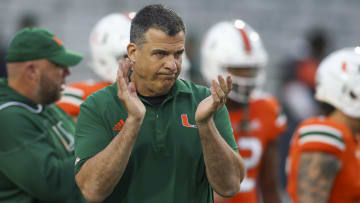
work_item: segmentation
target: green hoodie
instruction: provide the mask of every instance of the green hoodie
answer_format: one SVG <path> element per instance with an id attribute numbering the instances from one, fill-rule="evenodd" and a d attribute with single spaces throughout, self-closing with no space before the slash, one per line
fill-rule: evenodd
<path id="1" fill-rule="evenodd" d="M 74 176 L 74 139 L 75 123 L 61 110 L 54 103 L 45 107 L 32 101 L 18 93 L 7 85 L 7 80 L 0 78 L 0 202 L 19 202 L 23 203 L 46 202 L 85 202 L 80 192 L 75 183 Z"/>

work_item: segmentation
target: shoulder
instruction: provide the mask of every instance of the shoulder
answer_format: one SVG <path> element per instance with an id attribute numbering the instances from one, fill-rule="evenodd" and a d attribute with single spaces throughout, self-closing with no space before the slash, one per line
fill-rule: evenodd
<path id="1" fill-rule="evenodd" d="M 277 114 L 280 113 L 281 109 L 280 103 L 278 101 L 274 96 L 269 93 L 262 91 L 255 91 L 251 96 L 251 103 L 256 106 L 261 106 L 262 109 L 273 112 Z"/>
<path id="2" fill-rule="evenodd" d="M 275 97 L 268 93 L 261 91 L 257 91 L 251 95 L 251 102 L 250 107 L 254 117 L 261 120 L 265 125 L 269 127 L 267 131 L 267 136 L 268 134 L 269 139 L 274 139 L 281 135 L 286 129 L 287 125 L 287 118 L 285 114 L 284 114 L 278 101 Z"/>
<path id="3" fill-rule="evenodd" d="M 89 113 L 103 114 L 105 112 L 111 111 L 118 107 L 118 106 L 122 107 L 122 105 L 120 101 L 117 96 L 117 89 L 116 84 L 112 84 L 90 95 L 80 106 L 80 114 L 84 114 L 85 111 Z"/>
<path id="4" fill-rule="evenodd" d="M 33 112 L 39 109 L 33 109 L 28 106 L 16 105 L 12 105 L 7 107 L 0 110 L 0 127 L 1 131 L 0 136 L 0 151 L 4 153 L 8 153 L 20 149 L 26 145 L 44 137 L 44 135 L 41 130 L 41 125 L 44 124 L 39 122 L 39 116 L 35 116 L 39 113 Z"/>
<path id="5" fill-rule="evenodd" d="M 338 124 L 338 123 L 327 118 L 322 116 L 320 116 L 316 117 L 310 118 L 302 122 L 297 129 L 297 132 L 303 135 L 306 134 L 312 134 L 313 132 L 317 132 L 319 133 L 332 135 L 336 137 L 343 138 L 343 134 L 345 133 L 345 129 Z"/>
<path id="6" fill-rule="evenodd" d="M 176 83 L 177 89 L 178 92 L 181 93 L 189 94 L 190 95 L 197 100 L 201 100 L 200 101 L 210 95 L 210 91 L 208 87 L 200 85 L 198 85 L 192 82 L 181 79 L 177 79 Z"/>
<path id="7" fill-rule="evenodd" d="M 177 79 L 176 84 L 180 90 L 181 91 L 185 91 L 195 93 L 202 94 L 200 93 L 205 93 L 210 90 L 209 89 L 209 88 L 205 86 L 196 84 L 190 81 L 185 80 L 181 79 Z"/>
<path id="8" fill-rule="evenodd" d="M 116 84 L 112 84 L 112 85 L 107 86 L 97 91 L 87 97 L 87 98 L 84 103 L 85 104 L 98 103 L 100 104 L 115 100 L 114 99 L 114 97 L 117 97 L 117 89 Z"/>
<path id="9" fill-rule="evenodd" d="M 11 115 L 17 115 L 36 114 L 40 113 L 43 109 L 43 107 L 42 105 L 32 106 L 21 102 L 15 101 L 5 101 L 7 102 L 2 102 L 0 105 L 0 116 L 5 117 Z"/>
<path id="10" fill-rule="evenodd" d="M 344 136 L 347 134 L 346 129 L 341 127 L 335 122 L 323 117 L 316 117 L 305 120 L 298 127 L 296 131 L 298 141 L 297 143 L 301 148 L 310 150 L 311 149 L 330 152 L 338 153 L 344 151 L 346 148 L 344 140 Z"/>
<path id="11" fill-rule="evenodd" d="M 4 106 L 10 103 L 5 103 L 5 105 L 1 105 L 0 106 L 0 125 L 3 126 L 12 121 L 12 120 L 19 119 L 19 121 L 21 120 L 29 114 L 31 114 L 31 112 L 20 106 L 10 105 L 12 106 Z"/>

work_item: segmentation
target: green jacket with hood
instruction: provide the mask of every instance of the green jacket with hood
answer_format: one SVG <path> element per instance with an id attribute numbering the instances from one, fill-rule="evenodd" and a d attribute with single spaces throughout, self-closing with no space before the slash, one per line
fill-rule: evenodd
<path id="1" fill-rule="evenodd" d="M 64 202 L 68 203 L 73 202 L 85 202 L 80 192 L 75 183 L 74 176 L 74 139 L 75 123 L 61 110 L 54 104 L 44 106 L 35 103 L 18 93 L 7 85 L 7 80 L 0 78 L 0 202 L 19 202 L 23 203 L 48 202 Z"/>

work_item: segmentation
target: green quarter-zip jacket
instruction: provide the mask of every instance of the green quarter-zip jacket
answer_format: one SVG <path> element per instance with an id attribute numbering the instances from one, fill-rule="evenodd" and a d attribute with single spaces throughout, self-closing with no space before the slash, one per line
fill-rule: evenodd
<path id="1" fill-rule="evenodd" d="M 71 118 L 67 116 L 64 112 L 54 105 L 43 106 L 35 103 L 18 93 L 7 85 L 7 80 L 0 78 L 0 202 L 13 203 L 31 203 L 60 202 L 64 203 L 86 202 L 82 196 L 75 183 L 74 174 L 74 140 L 75 124 Z"/>
<path id="2" fill-rule="evenodd" d="M 146 107 L 146 114 L 138 135 L 125 171 L 119 182 L 110 196 L 103 203 L 213 203 L 213 192 L 206 175 L 204 158 L 198 130 L 195 121 L 195 113 L 199 103 L 211 94 L 206 87 L 194 85 L 193 83 L 178 79 L 168 95 L 160 106 L 153 106 L 143 98 L 140 98 Z M 127 117 L 127 112 L 117 96 L 117 86 L 113 84 L 93 94 L 81 105 L 75 139 L 75 153 L 78 161 L 75 166 L 77 173 L 85 161 L 94 156 L 106 147 L 118 134 Z M 226 142 L 235 150 L 237 149 L 227 110 L 224 105 L 215 115 L 214 119 L 217 129 Z"/>

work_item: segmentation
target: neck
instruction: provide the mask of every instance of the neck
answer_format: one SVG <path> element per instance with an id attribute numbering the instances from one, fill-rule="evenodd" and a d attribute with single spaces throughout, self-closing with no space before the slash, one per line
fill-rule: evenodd
<path id="1" fill-rule="evenodd" d="M 226 104 L 226 108 L 227 107 L 229 111 L 236 111 L 240 109 L 243 109 L 246 105 L 246 104 L 235 101 L 229 98 L 227 98 Z"/>
<path id="2" fill-rule="evenodd" d="M 148 91 L 148 88 L 143 84 L 142 80 L 137 78 L 133 72 L 130 77 L 130 81 L 134 83 L 136 90 L 141 96 L 154 96 L 151 91 Z"/>
<path id="3" fill-rule="evenodd" d="M 353 134 L 354 135 L 360 132 L 360 119 L 358 118 L 353 118 L 346 115 L 342 112 L 341 111 L 336 109 L 334 112 L 329 115 L 329 118 L 333 120 L 337 121 L 344 124 L 349 127 Z"/>

